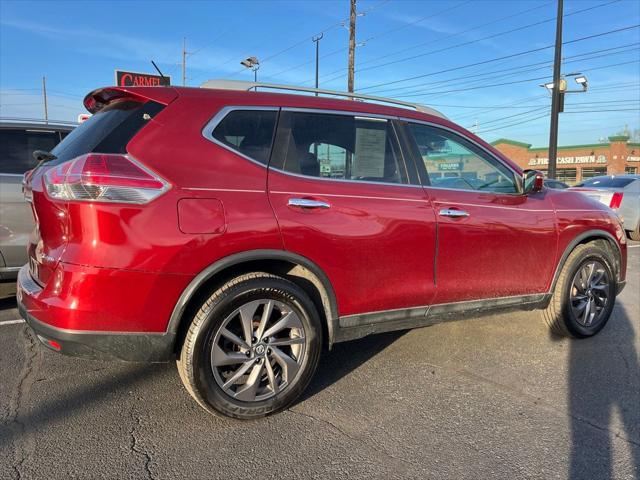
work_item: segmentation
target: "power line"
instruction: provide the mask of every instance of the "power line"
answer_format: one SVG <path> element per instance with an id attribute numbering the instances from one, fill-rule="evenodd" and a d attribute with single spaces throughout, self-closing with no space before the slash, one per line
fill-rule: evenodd
<path id="1" fill-rule="evenodd" d="M 420 78 L 423 78 L 448 72 L 486 64 L 509 58 L 513 58 L 524 55 L 548 49 L 554 47 L 554 45 L 549 45 L 540 47 L 482 61 L 455 67 L 449 68 L 434 72 L 414 76 L 387 82 L 367 86 L 360 89 L 358 91 L 366 90 L 377 87 L 400 83 Z M 570 44 L 616 33 L 633 29 L 640 27 L 640 24 L 636 24 L 630 26 L 624 27 L 587 36 L 563 42 L 563 45 Z"/>
<path id="2" fill-rule="evenodd" d="M 459 32 L 454 33 L 432 40 L 414 45 L 395 52 L 379 56 L 360 62 L 360 65 L 364 65 L 374 61 L 386 58 L 406 52 L 427 45 L 440 42 L 448 39 L 453 38 L 478 29 L 487 26 L 519 16 L 541 8 L 553 3 L 553 2 L 547 2 L 541 5 L 523 10 L 510 15 L 493 20 Z M 345 71 L 343 67 L 326 74 L 325 77 L 328 77 L 336 73 Z M 344 74 L 341 74 L 324 81 L 328 82 L 341 77 Z"/>
<path id="3" fill-rule="evenodd" d="M 443 83 L 450 84 L 451 81 L 462 80 L 466 81 L 471 78 L 489 76 L 493 79 L 506 76 L 522 73 L 529 71 L 537 70 L 539 68 L 520 70 L 529 67 L 538 66 L 550 66 L 554 62 L 546 61 L 533 63 L 486 72 L 476 74 L 466 75 L 450 78 L 434 82 L 430 82 L 401 86 L 378 90 L 368 93 L 375 94 L 399 90 L 403 91 L 410 88 L 443 84 Z M 637 48 L 632 48 L 615 52 L 610 51 L 628 47 L 640 45 L 640 42 L 633 43 L 584 53 L 566 57 L 563 58 L 563 63 L 570 63 L 576 61 L 580 61 L 589 60 L 606 56 L 610 56 L 637 50 Z M 493 76 L 497 73 L 509 72 L 510 71 L 514 72 L 507 75 Z M 594 55 L 604 52 L 611 52 L 606 55 Z M 578 57 L 588 57 L 586 58 L 576 58 Z M 405 92 L 409 94 L 414 92 Z"/>
<path id="4" fill-rule="evenodd" d="M 481 85 L 457 89 L 441 91 L 429 91 L 425 93 L 418 93 L 395 96 L 399 98 L 421 97 L 425 96 L 468 91 L 480 89 L 524 83 L 548 79 L 548 75 L 546 75 L 541 77 L 531 78 L 513 81 Z M 630 64 L 639 63 L 640 60 L 635 60 L 624 62 L 594 67 L 592 68 L 582 69 L 583 72 L 587 72 Z"/>
<path id="5" fill-rule="evenodd" d="M 468 41 L 442 48 L 422 53 L 380 64 L 358 69 L 357 71 L 360 72 L 395 64 L 437 53 L 439 53 L 464 46 L 470 45 L 476 43 L 530 28 L 547 23 L 556 21 L 556 17 L 538 21 L 533 23 L 496 33 L 477 39 Z M 622 0 L 614 0 L 600 4 L 563 15 L 563 18 L 582 13 L 615 3 L 616 3 Z"/>
<path id="6" fill-rule="evenodd" d="M 458 8 L 474 0 L 467 0 L 458 4 L 427 16 L 419 18 L 419 19 L 391 29 L 387 30 L 375 35 L 366 38 L 361 42 L 366 44 L 381 37 L 415 24 L 419 23 L 427 19 L 433 18 L 442 14 Z M 267 76 L 267 78 L 273 78 L 288 72 L 309 64 L 313 62 L 313 60 L 309 60 L 288 68 L 274 74 Z M 321 59 L 346 51 L 348 47 L 342 47 L 320 57 Z M 326 75 L 331 75 L 336 72 L 331 72 Z M 341 69 L 337 71 L 343 70 Z"/>
<path id="7" fill-rule="evenodd" d="M 529 119 L 497 127 L 486 130 L 482 130 L 477 133 L 482 134 L 498 130 L 502 130 L 510 127 L 532 122 L 543 118 L 547 118 L 548 116 L 548 112 L 543 115 L 539 116 Z"/>

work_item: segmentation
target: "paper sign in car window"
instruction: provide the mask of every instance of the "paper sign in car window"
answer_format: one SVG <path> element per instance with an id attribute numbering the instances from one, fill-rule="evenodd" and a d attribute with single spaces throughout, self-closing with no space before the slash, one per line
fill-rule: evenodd
<path id="1" fill-rule="evenodd" d="M 365 177 L 380 178 L 384 177 L 385 146 L 386 144 L 386 129 L 362 128 L 356 128 L 356 138 L 355 153 L 352 168 L 352 177 Z"/>

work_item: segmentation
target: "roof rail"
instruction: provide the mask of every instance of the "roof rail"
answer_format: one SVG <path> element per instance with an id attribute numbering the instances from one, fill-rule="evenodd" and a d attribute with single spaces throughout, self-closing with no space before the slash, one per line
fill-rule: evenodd
<path id="1" fill-rule="evenodd" d="M 207 81 L 200 86 L 202 88 L 245 91 L 256 90 L 259 88 L 290 91 L 314 93 L 322 95 L 338 96 L 384 103 L 414 109 L 419 112 L 425 113 L 443 118 L 447 117 L 437 110 L 423 105 L 394 99 L 363 94 L 331 90 L 319 89 L 308 87 L 266 83 L 235 80 L 217 79 Z"/>

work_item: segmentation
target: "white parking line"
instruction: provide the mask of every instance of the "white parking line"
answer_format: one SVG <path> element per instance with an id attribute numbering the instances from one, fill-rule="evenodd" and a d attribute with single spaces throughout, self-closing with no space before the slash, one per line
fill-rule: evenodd
<path id="1" fill-rule="evenodd" d="M 628 245 L 628 248 L 636 248 L 640 247 L 640 245 Z"/>
<path id="2" fill-rule="evenodd" d="M 0 321 L 0 326 L 4 326 L 9 325 L 24 323 L 26 321 L 23 319 L 14 319 L 16 320 Z"/>

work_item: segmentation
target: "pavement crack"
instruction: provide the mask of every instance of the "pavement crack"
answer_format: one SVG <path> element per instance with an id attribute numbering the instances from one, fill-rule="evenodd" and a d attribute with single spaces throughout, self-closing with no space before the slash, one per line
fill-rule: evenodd
<path id="1" fill-rule="evenodd" d="M 23 468 L 25 463 L 31 456 L 34 450 L 33 442 L 29 434 L 27 426 L 20 418 L 20 412 L 23 407 L 33 382 L 36 359 L 39 354 L 36 342 L 28 329 L 24 329 L 23 334 L 25 342 L 25 360 L 19 378 L 16 390 L 16 394 L 12 399 L 9 406 L 7 419 L 9 429 L 12 431 L 14 440 L 13 448 L 14 452 L 14 460 L 12 467 L 15 479 L 23 479 Z"/>
<path id="2" fill-rule="evenodd" d="M 332 422 L 300 411 L 290 408 L 285 411 L 305 417 L 314 421 L 322 423 L 328 426 L 350 440 L 374 451 L 381 454 L 386 457 L 400 462 L 408 467 L 413 471 L 417 471 L 422 469 L 423 467 L 405 458 L 394 455 L 374 445 L 368 443 L 357 437 L 350 434 Z"/>
<path id="3" fill-rule="evenodd" d="M 151 455 L 145 450 L 140 447 L 138 438 L 136 434 L 136 430 L 141 424 L 139 416 L 135 415 L 132 410 L 131 417 L 134 422 L 129 431 L 130 439 L 130 451 L 144 458 L 144 466 L 147 476 L 151 480 L 155 480 L 153 473 L 150 468 L 152 460 Z"/>

